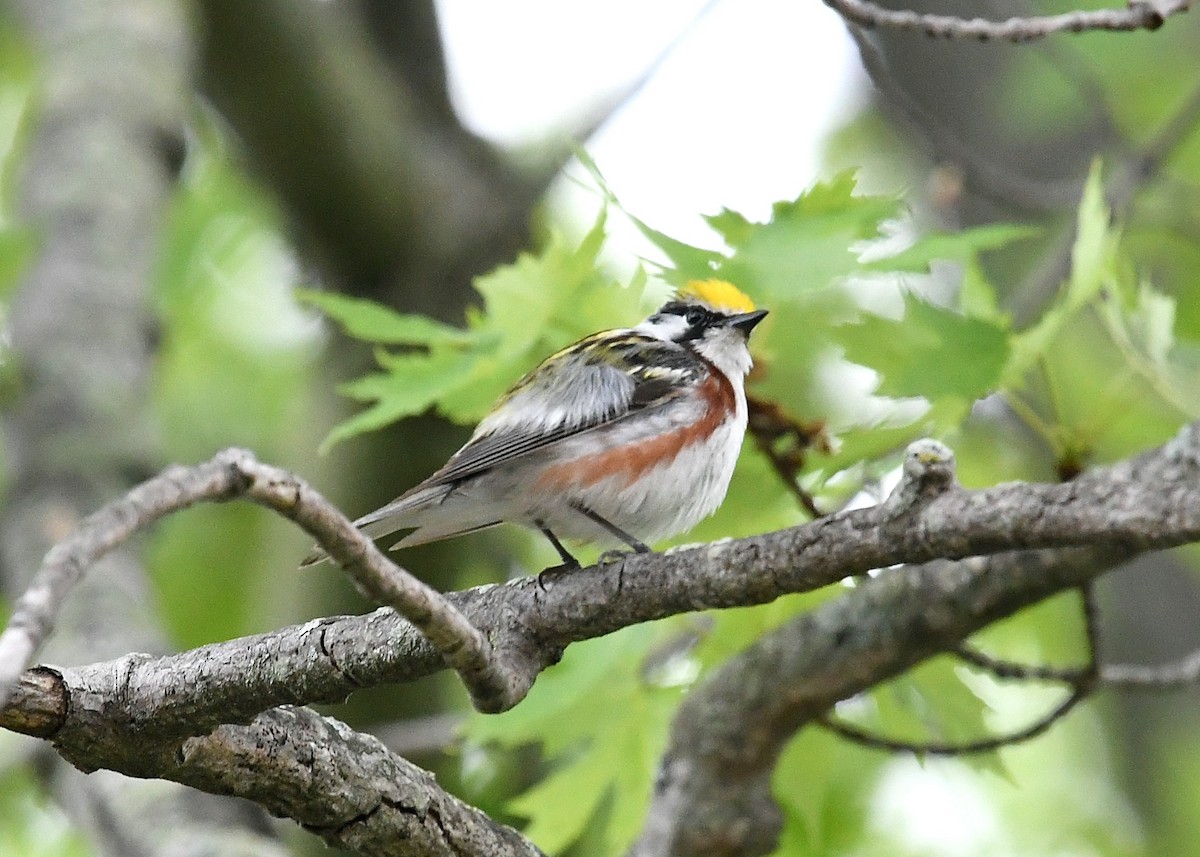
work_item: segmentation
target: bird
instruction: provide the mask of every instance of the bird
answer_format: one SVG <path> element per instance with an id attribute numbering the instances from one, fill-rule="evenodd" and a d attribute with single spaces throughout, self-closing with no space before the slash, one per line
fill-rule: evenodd
<path id="1" fill-rule="evenodd" d="M 649 544 L 684 532 L 716 510 L 727 492 L 747 425 L 745 379 L 753 363 L 747 339 L 766 314 L 733 284 L 719 280 L 690 280 L 663 305 L 637 326 L 594 333 L 551 355 L 508 389 L 466 442 L 439 470 L 388 504 L 354 521 L 354 525 L 374 539 L 405 529 L 413 530 L 392 546 L 394 550 L 452 538 L 510 522 L 544 534 L 563 562 L 542 574 L 579 568 L 580 564 L 563 541 L 614 547 L 601 557 L 650 552 Z M 328 558 L 317 548 L 301 564 L 308 567 Z"/>

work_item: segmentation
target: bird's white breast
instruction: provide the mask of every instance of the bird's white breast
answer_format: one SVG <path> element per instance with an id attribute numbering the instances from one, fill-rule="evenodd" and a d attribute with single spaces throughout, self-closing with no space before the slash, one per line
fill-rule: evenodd
<path id="1" fill-rule="evenodd" d="M 650 543 L 683 532 L 714 511 L 724 499 L 740 450 L 747 420 L 744 394 L 739 383 L 734 383 L 735 412 L 705 438 L 683 448 L 674 458 L 653 467 L 632 482 L 620 474 L 580 488 L 569 498 L 557 497 L 544 505 L 537 496 L 529 496 L 534 515 L 540 518 L 556 533 L 568 538 L 609 543 L 590 521 L 570 509 L 570 501 L 578 502 L 633 536 Z M 659 431 L 670 431 L 672 427 L 668 415 L 663 414 Z M 688 419 L 694 418 L 694 411 L 689 407 Z"/>

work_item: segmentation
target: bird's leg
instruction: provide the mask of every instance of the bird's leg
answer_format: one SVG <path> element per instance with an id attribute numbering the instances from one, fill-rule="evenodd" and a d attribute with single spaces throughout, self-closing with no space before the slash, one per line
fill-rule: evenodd
<path id="1" fill-rule="evenodd" d="M 563 545 L 559 539 L 540 521 L 535 521 L 535 524 L 543 535 L 549 540 L 563 561 L 561 565 L 549 567 L 538 574 L 537 581 L 539 588 L 545 591 L 545 584 L 547 577 L 551 577 L 580 568 L 580 563 Z"/>
<path id="2" fill-rule="evenodd" d="M 645 544 L 593 511 L 577 503 L 572 503 L 571 508 L 583 515 L 604 529 L 613 536 L 628 545 L 636 553 L 650 553 L 651 549 Z M 605 557 L 611 557 L 608 561 L 612 561 L 611 556 L 613 551 L 605 551 L 600 561 L 605 563 Z M 617 556 L 622 555 L 618 551 Z"/>

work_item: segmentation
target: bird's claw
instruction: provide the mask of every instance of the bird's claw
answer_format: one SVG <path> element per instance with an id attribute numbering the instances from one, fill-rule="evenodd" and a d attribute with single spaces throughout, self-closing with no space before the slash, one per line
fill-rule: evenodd
<path id="1" fill-rule="evenodd" d="M 537 584 L 539 589 L 544 592 L 547 591 L 547 583 L 560 576 L 580 569 L 582 565 L 577 561 L 572 561 L 549 567 L 541 571 L 537 576 Z"/>

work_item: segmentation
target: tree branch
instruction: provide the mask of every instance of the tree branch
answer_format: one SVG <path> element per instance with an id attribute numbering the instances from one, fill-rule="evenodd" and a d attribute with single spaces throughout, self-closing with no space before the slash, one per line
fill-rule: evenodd
<path id="1" fill-rule="evenodd" d="M 1200 427 L 1197 423 L 1164 446 L 1136 458 L 1090 472 L 1067 484 L 1008 484 L 980 491 L 967 491 L 951 482 L 952 465 L 943 446 L 926 442 L 914 444 L 898 491 L 882 506 L 843 512 L 788 530 L 662 554 L 629 557 L 619 564 L 594 567 L 561 577 L 543 592 L 531 577 L 445 596 L 491 643 L 494 657 L 527 684 L 558 658 L 568 643 L 603 635 L 630 625 L 688 611 L 765 603 L 787 593 L 808 591 L 875 568 L 1013 550 L 1099 545 L 1111 556 L 1168 547 L 1200 539 Z M 222 723 L 244 722 L 275 705 L 339 700 L 361 687 L 413 680 L 445 668 L 444 658 L 416 627 L 386 609 L 364 616 L 326 618 L 264 634 L 161 657 L 135 655 L 111 662 L 61 669 L 58 691 L 72 703 L 55 739 L 84 745 L 109 732 L 126 733 L 131 742 L 147 731 L 163 734 L 201 734 Z M 1048 591 L 1031 587 L 1022 603 L 1031 603 L 1069 584 L 1061 583 Z M 13 705 L 0 709 L 0 725 L 15 729 Z M 346 549 L 329 541 L 326 546 L 342 557 Z"/>
<path id="2" fill-rule="evenodd" d="M 521 835 L 444 791 L 431 774 L 390 752 L 377 738 L 358 733 L 336 720 L 323 717 L 308 709 L 290 707 L 267 710 L 246 726 L 223 726 L 207 736 L 189 739 L 167 757 L 159 756 L 168 778 L 205 791 L 233 795 L 254 801 L 275 815 L 291 818 L 330 844 L 362 854 L 397 857 L 536 857 L 543 853 Z"/>
<path id="3" fill-rule="evenodd" d="M 244 726 L 223 726 L 204 736 L 159 740 L 146 735 L 137 750 L 118 744 L 96 745 L 83 754 L 63 753 L 69 761 L 88 772 L 100 766 L 132 776 L 168 779 L 206 792 L 249 799 L 277 816 L 290 818 L 329 844 L 362 854 L 395 857 L 533 857 L 542 853 L 518 833 L 445 792 L 431 774 L 389 751 L 377 738 L 356 732 L 338 721 L 299 706 L 266 710 Z"/>
<path id="4" fill-rule="evenodd" d="M 1024 742 L 1044 734 L 1049 728 L 1068 714 L 1089 695 L 1089 691 L 1081 687 L 1074 687 L 1064 699 L 1048 712 L 1026 726 L 1007 733 L 961 742 L 925 741 L 911 741 L 883 736 L 842 720 L 826 715 L 819 716 L 815 721 L 823 727 L 845 739 L 869 748 L 891 752 L 938 756 L 960 756 L 992 752 L 1007 746 Z"/>
<path id="5" fill-rule="evenodd" d="M 397 611 L 418 629 L 461 676 L 478 708 L 488 712 L 508 708 L 526 694 L 529 684 L 493 657 L 487 640 L 441 595 L 391 562 L 349 520 L 304 482 L 283 470 L 259 463 L 248 451 L 232 449 L 221 452 L 208 462 L 192 468 L 172 467 L 86 518 L 67 539 L 52 547 L 34 580 L 15 605 L 13 616 L 0 638 L 0 707 L 6 700 L 14 684 L 53 627 L 54 618 L 69 591 L 92 563 L 143 527 L 200 501 L 226 501 L 243 495 L 295 521 L 315 537 L 369 595 Z"/>
<path id="6" fill-rule="evenodd" d="M 980 18 L 967 19 L 953 16 L 917 13 L 911 10 L 894 10 L 885 8 L 867 0 L 822 0 L 825 4 L 848 21 L 866 28 L 881 27 L 920 32 L 932 37 L 951 39 L 998 40 L 1025 42 L 1064 32 L 1157 30 L 1170 17 L 1188 11 L 1192 0 L 1132 0 L 1126 8 L 1090 11 L 1078 10 L 1058 15 L 1009 18 L 1005 21 L 991 21 Z"/>
<path id="7" fill-rule="evenodd" d="M 1106 665 L 1100 669 L 1100 680 L 1104 685 L 1133 689 L 1158 689 L 1188 686 L 1200 682 L 1200 649 L 1176 661 L 1158 665 L 1121 664 Z"/>
<path id="8" fill-rule="evenodd" d="M 543 592 L 532 578 L 450 594 L 446 599 L 492 642 L 494 656 L 528 683 L 571 642 L 605 634 L 630 624 L 692 610 L 755 604 L 896 564 L 996 553 L 960 563 L 938 562 L 887 572 L 766 637 L 720 669 L 681 706 L 639 853 L 759 854 L 773 841 L 768 775 L 780 748 L 795 730 L 821 716 L 836 702 L 896 674 L 934 653 L 951 650 L 977 629 L 1064 589 L 1076 588 L 1134 553 L 1200 540 L 1200 422 L 1158 449 L 1060 484 L 1009 484 L 974 492 L 953 482 L 953 460 L 943 445 L 924 440 L 909 447 L 899 488 L 881 506 L 838 513 L 809 524 L 758 537 L 645 556 L 565 575 Z M 319 619 L 302 626 L 164 657 L 130 655 L 116 661 L 24 674 L 21 695 L 0 710 L 0 725 L 49 737 L 62 755 L 82 768 L 109 767 L 136 775 L 175 778 L 166 758 L 147 757 L 146 745 L 167 747 L 225 724 L 251 723 L 264 710 L 283 703 L 338 700 L 359 687 L 418 678 L 446 667 L 444 657 L 416 628 L 389 609 L 363 616 Z M 286 501 L 269 502 L 312 531 L 337 558 L 353 558 L 355 549 L 337 541 L 301 509 L 294 486 L 273 487 Z M 198 760 L 188 782 L 202 788 L 212 773 Z"/>
<path id="9" fill-rule="evenodd" d="M 888 572 L 768 634 L 719 669 L 684 699 L 677 714 L 641 839 L 632 852 L 639 857 L 663 855 L 704 855 L 708 857 L 749 857 L 773 850 L 782 817 L 771 795 L 770 780 L 779 753 L 799 728 L 820 721 L 834 704 L 898 674 L 930 656 L 950 650 L 973 632 L 1053 593 L 1079 585 L 1128 558 L 1135 549 L 1100 545 L 1066 550 L 1012 552 L 954 562 L 939 561 Z"/>
<path id="10" fill-rule="evenodd" d="M 1026 726 L 1007 733 L 959 742 L 895 739 L 867 730 L 826 713 L 816 720 L 821 726 L 846 739 L 867 747 L 892 752 L 906 752 L 920 755 L 957 756 L 990 752 L 1037 737 L 1066 715 L 1099 687 L 1099 671 L 1098 606 L 1095 599 L 1093 582 L 1089 581 L 1079 588 L 1088 656 L 1085 665 L 1069 668 L 1057 668 L 1008 662 L 995 659 L 962 644 L 951 649 L 954 655 L 1003 679 L 1050 680 L 1065 683 L 1071 688 L 1068 696 L 1048 712 Z"/>

